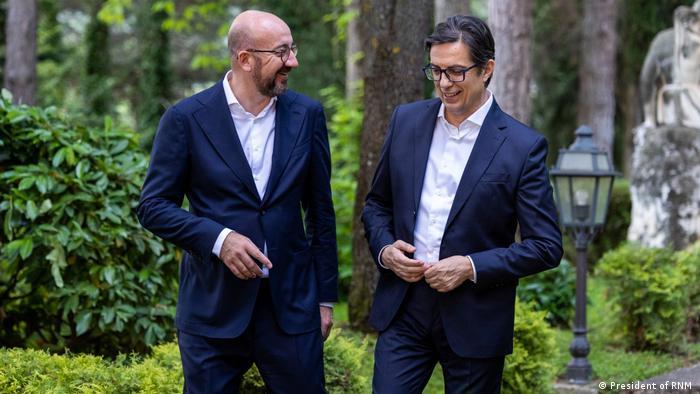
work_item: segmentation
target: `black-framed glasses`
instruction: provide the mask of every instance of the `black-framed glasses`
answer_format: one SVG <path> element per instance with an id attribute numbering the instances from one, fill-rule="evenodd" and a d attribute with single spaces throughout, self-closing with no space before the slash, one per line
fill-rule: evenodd
<path id="1" fill-rule="evenodd" d="M 465 80 L 465 74 L 470 70 L 478 66 L 478 64 L 474 64 L 470 66 L 466 67 L 453 66 L 445 69 L 441 69 L 441 68 L 431 64 L 429 64 L 422 68 L 428 80 L 435 81 L 440 81 L 443 73 L 450 82 L 461 82 Z"/>
<path id="2" fill-rule="evenodd" d="M 251 49 L 247 49 L 248 52 L 261 53 L 269 53 L 273 54 L 277 56 L 281 59 L 283 63 L 286 63 L 289 58 L 291 52 L 296 56 L 298 51 L 298 48 L 296 44 L 290 45 L 292 46 L 284 45 L 276 49 L 270 50 Z"/>

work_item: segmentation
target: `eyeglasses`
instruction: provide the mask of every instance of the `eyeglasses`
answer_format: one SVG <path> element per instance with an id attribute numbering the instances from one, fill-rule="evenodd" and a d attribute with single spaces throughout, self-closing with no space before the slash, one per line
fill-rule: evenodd
<path id="1" fill-rule="evenodd" d="M 445 74 L 447 79 L 451 82 L 461 82 L 465 80 L 465 74 L 470 70 L 478 66 L 478 64 L 474 64 L 468 67 L 462 67 L 454 66 L 443 69 L 431 64 L 429 64 L 422 68 L 428 80 L 435 81 L 440 81 L 443 73 Z"/>
<path id="2" fill-rule="evenodd" d="M 270 50 L 251 49 L 247 49 L 248 52 L 261 53 L 269 53 L 273 54 L 277 56 L 281 59 L 283 63 L 286 63 L 289 58 L 291 52 L 296 56 L 298 51 L 298 48 L 296 44 L 292 44 L 291 47 L 287 45 L 284 45 L 276 49 Z"/>

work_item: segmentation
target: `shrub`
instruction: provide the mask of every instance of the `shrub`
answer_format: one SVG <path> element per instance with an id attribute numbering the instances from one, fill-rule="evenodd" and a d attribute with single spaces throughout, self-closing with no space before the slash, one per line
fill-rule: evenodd
<path id="1" fill-rule="evenodd" d="M 140 356 L 120 356 L 113 362 L 107 361 L 100 357 L 87 355 L 52 355 L 44 351 L 13 349 L 0 349 L 0 394 L 21 392 L 56 393 L 91 392 L 116 393 L 181 393 L 183 384 L 181 364 L 178 348 L 174 342 L 154 347 L 151 355 L 144 358 Z M 358 346 L 335 330 L 325 345 L 325 363 L 326 385 L 329 393 L 359 393 L 366 384 L 366 378 L 354 372 L 358 369 L 366 350 L 363 346 Z M 257 393 L 264 392 L 264 385 L 256 368 L 252 367 L 246 374 L 241 389 L 241 393 Z"/>
<path id="2" fill-rule="evenodd" d="M 606 252 L 614 249 L 626 241 L 631 219 L 631 202 L 629 181 L 623 178 L 615 180 L 614 183 L 605 224 L 602 230 L 593 240 L 587 249 L 589 265 L 589 268 L 593 268 L 598 261 Z M 574 241 L 568 233 L 564 237 L 564 258 L 570 261 L 575 261 L 576 250 Z"/>
<path id="3" fill-rule="evenodd" d="M 175 248 L 165 244 L 141 228 L 134 213 L 147 165 L 146 156 L 138 149 L 138 136 L 132 132 L 113 129 L 109 117 L 103 129 L 89 129 L 72 123 L 57 114 L 55 109 L 12 105 L 5 94 L 0 101 L 0 214 L 3 221 L 0 244 L 0 344 L 6 346 L 35 346 L 113 354 L 119 351 L 145 351 L 148 346 L 166 338 L 172 329 L 177 287 L 177 254 Z"/>
<path id="4" fill-rule="evenodd" d="M 515 314 L 514 337 L 514 346 L 513 353 L 506 357 L 503 375 L 502 390 L 504 394 L 515 393 L 549 393 L 556 374 L 556 368 L 552 363 L 554 355 L 555 343 L 554 332 L 545 321 L 545 312 L 536 311 L 531 303 L 517 302 Z"/>
<path id="5" fill-rule="evenodd" d="M 153 356 L 140 361 L 139 356 L 131 357 L 120 356 L 115 362 L 107 361 L 100 357 L 82 354 L 53 355 L 45 351 L 16 349 L 0 350 L 0 393 L 73 393 L 77 392 L 122 393 L 178 393 L 182 391 L 183 382 L 177 347 L 174 343 L 154 347 Z M 177 364 L 171 363 L 176 359 Z"/>
<path id="6" fill-rule="evenodd" d="M 328 123 L 331 155 L 332 155 L 332 172 L 331 185 L 336 216 L 336 229 L 338 244 L 339 270 L 339 284 L 341 297 L 346 299 L 351 281 L 352 267 L 353 212 L 354 208 L 357 173 L 359 166 L 359 140 L 363 117 L 362 101 L 361 96 L 346 100 L 339 89 L 332 87 L 322 89 L 321 93 L 324 98 L 324 105 L 331 115 Z"/>
<path id="7" fill-rule="evenodd" d="M 546 319 L 552 325 L 564 328 L 568 328 L 571 323 L 575 305 L 575 272 L 573 266 L 566 260 L 562 260 L 558 268 L 546 271 L 533 276 L 522 279 L 517 289 L 518 298 L 522 301 L 527 302 L 532 302 L 533 307 L 537 310 L 546 312 Z"/>
<path id="8" fill-rule="evenodd" d="M 686 312 L 688 304 L 688 286 L 695 279 L 686 264 L 679 264 L 672 251 L 665 249 L 651 249 L 632 244 L 627 244 L 604 255 L 597 270 L 607 285 L 607 295 L 619 309 L 614 318 L 615 331 L 621 332 L 628 350 L 649 350 L 672 351 L 678 348 L 686 321 Z"/>
<path id="9" fill-rule="evenodd" d="M 688 291 L 688 310 L 686 314 L 686 322 L 685 337 L 688 342 L 697 342 L 700 338 L 700 282 L 696 279 L 700 277 L 700 241 L 682 251 L 676 253 L 677 264 L 685 269 L 689 272 Z"/>

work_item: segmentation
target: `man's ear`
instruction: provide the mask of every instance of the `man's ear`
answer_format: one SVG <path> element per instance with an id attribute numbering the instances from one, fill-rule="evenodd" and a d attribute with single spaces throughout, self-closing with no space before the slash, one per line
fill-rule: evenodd
<path id="1" fill-rule="evenodd" d="M 493 59 L 489 59 L 486 64 L 483 70 L 484 70 L 482 74 L 482 81 L 485 83 L 492 76 L 495 66 L 495 62 Z"/>
<path id="2" fill-rule="evenodd" d="M 247 72 L 251 71 L 253 68 L 253 64 L 254 58 L 249 52 L 245 51 L 238 51 L 237 55 L 237 59 L 233 59 L 238 63 L 241 69 Z"/>

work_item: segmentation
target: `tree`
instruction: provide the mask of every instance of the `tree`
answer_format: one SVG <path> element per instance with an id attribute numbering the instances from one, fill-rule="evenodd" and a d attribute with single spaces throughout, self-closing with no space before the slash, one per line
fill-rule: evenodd
<path id="1" fill-rule="evenodd" d="M 13 93 L 13 103 L 35 104 L 36 98 L 37 73 L 36 69 L 37 59 L 36 55 L 37 49 L 37 22 L 38 16 L 36 0 L 7 0 L 6 37 L 6 55 L 4 71 L 4 87 Z"/>
<path id="2" fill-rule="evenodd" d="M 360 145 L 360 163 L 354 211 L 353 252 L 353 268 L 352 283 L 349 298 L 349 317 L 353 327 L 364 330 L 370 329 L 367 322 L 371 303 L 378 278 L 378 273 L 364 236 L 364 229 L 360 218 L 365 197 L 369 189 L 387 127 L 393 110 L 396 105 L 423 98 L 426 82 L 421 70 L 424 60 L 423 40 L 431 29 L 433 1 L 427 0 L 360 0 L 360 29 L 365 50 L 364 106 L 365 110 Z"/>
<path id="3" fill-rule="evenodd" d="M 136 6 L 137 29 L 136 31 L 139 38 L 140 66 L 136 101 L 138 102 L 136 115 L 137 123 L 137 129 L 142 135 L 142 143 L 149 151 L 160 118 L 169 105 L 171 83 L 170 50 L 169 32 L 162 26 L 168 15 L 163 9 L 155 9 L 148 1 Z"/>
<path id="4" fill-rule="evenodd" d="M 587 124 L 593 129 L 594 139 L 599 148 L 612 154 L 614 141 L 615 89 L 617 34 L 616 28 L 617 10 L 617 0 L 596 0 L 583 2 L 584 12 L 582 50 L 579 73 L 578 124 Z"/>
<path id="5" fill-rule="evenodd" d="M 85 62 L 84 95 L 89 114 L 93 114 L 101 117 L 109 112 L 110 108 L 112 93 L 109 88 L 109 81 L 111 63 L 110 59 L 109 42 L 109 26 L 98 18 L 98 13 L 102 9 L 104 0 L 95 1 L 91 4 L 90 21 L 86 29 L 85 42 L 87 53 Z"/>
<path id="6" fill-rule="evenodd" d="M 346 7 L 346 13 L 349 19 L 347 23 L 346 36 L 346 73 L 345 80 L 346 98 L 351 99 L 357 92 L 358 86 L 363 79 L 362 66 L 362 51 L 358 17 L 359 11 L 359 0 L 350 0 Z"/>
<path id="7" fill-rule="evenodd" d="M 435 24 L 445 21 L 449 16 L 458 15 L 470 15 L 470 0 L 435 0 L 435 13 L 434 11 L 435 16 L 434 20 Z"/>
<path id="8" fill-rule="evenodd" d="M 532 0 L 489 0 L 489 25 L 495 40 L 495 56 L 496 66 L 490 87 L 498 103 L 503 110 L 524 123 L 528 123 L 530 118 L 531 102 L 529 91 L 532 71 L 531 61 L 532 31 Z"/>
<path id="9" fill-rule="evenodd" d="M 572 92 L 576 92 L 579 84 L 578 77 L 580 46 L 580 22 L 581 16 L 578 1 L 564 0 L 535 0 L 533 20 L 533 59 L 542 59 L 532 71 L 533 85 L 531 120 L 532 126 L 544 134 L 549 144 L 548 164 L 553 164 L 558 156 L 552 152 L 557 152 L 559 148 L 568 147 L 573 141 L 573 132 L 577 127 L 577 109 L 572 100 Z"/>

